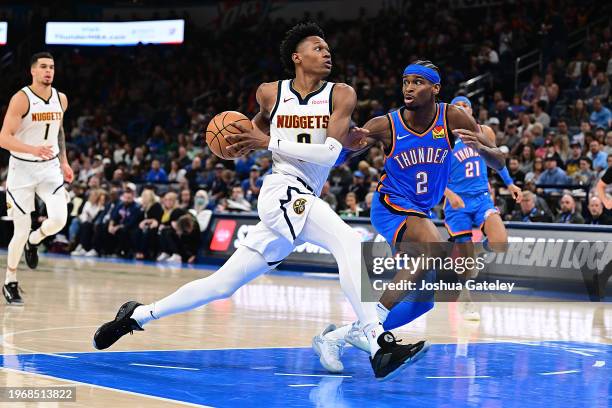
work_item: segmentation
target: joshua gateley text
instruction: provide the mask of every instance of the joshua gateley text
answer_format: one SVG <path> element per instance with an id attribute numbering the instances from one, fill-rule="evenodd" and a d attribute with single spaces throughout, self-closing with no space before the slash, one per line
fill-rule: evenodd
<path id="1" fill-rule="evenodd" d="M 402 280 L 395 282 L 388 282 L 381 280 L 373 280 L 373 286 L 374 290 L 398 290 L 402 291 L 415 290 L 454 291 L 459 291 L 465 288 L 471 291 L 502 291 L 510 293 L 513 290 L 515 283 L 508 283 L 497 280 L 489 282 L 484 281 L 480 282 L 471 279 L 464 282 L 446 282 L 442 281 L 436 282 L 430 282 L 423 280 L 416 282 L 406 280 Z"/>

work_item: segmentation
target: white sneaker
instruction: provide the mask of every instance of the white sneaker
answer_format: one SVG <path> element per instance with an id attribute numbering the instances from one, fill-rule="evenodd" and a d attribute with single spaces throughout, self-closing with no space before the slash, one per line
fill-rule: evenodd
<path id="1" fill-rule="evenodd" d="M 163 262 L 167 260 L 170 256 L 170 255 L 164 252 L 162 252 L 156 259 L 157 262 Z"/>
<path id="2" fill-rule="evenodd" d="M 87 251 L 84 255 L 88 257 L 97 257 L 98 255 L 97 251 L 94 249 L 90 249 L 92 250 Z"/>
<path id="3" fill-rule="evenodd" d="M 324 329 L 322 333 L 314 337 L 313 336 L 312 345 L 313 349 L 320 358 L 321 365 L 330 373 L 341 373 L 344 368 L 341 360 L 341 356 L 343 352 L 344 345 L 344 341 L 333 340 L 329 340 L 324 337 L 326 334 L 336 329 L 336 325 L 330 324 Z"/>
<path id="4" fill-rule="evenodd" d="M 85 255 L 87 251 L 85 251 L 81 244 L 79 244 L 76 249 L 71 252 L 71 255 L 74 256 L 81 256 Z"/>
<path id="5" fill-rule="evenodd" d="M 345 336 L 344 340 L 348 343 L 360 350 L 370 354 L 370 345 L 368 340 L 366 336 L 363 331 L 360 327 L 361 326 L 359 321 L 355 321 L 352 325 L 350 330 Z"/>
<path id="6" fill-rule="evenodd" d="M 172 263 L 182 263 L 182 257 L 178 254 L 174 254 L 165 260 L 167 261 L 165 262 Z"/>

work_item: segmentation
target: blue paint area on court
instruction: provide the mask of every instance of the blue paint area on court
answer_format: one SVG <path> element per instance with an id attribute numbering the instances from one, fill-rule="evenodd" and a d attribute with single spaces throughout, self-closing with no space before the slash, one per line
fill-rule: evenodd
<path id="1" fill-rule="evenodd" d="M 612 345 L 569 342 L 536 342 L 532 343 L 478 343 L 466 345 L 433 345 L 425 358 L 405 370 L 397 379 L 382 383 L 374 380 L 367 356 L 356 349 L 348 348 L 344 355 L 345 368 L 344 377 L 328 377 L 309 348 L 291 348 L 125 352 L 64 353 L 77 358 L 65 358 L 42 354 L 0 356 L 1 367 L 185 402 L 223 407 L 244 406 L 323 406 L 452 407 L 607 407 L 612 405 Z"/>

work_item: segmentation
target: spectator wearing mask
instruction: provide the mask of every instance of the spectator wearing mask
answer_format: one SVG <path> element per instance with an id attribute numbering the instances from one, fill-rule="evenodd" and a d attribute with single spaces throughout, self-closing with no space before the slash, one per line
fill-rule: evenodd
<path id="1" fill-rule="evenodd" d="M 512 221 L 531 222 L 551 222 L 552 218 L 550 214 L 542 209 L 541 209 L 536 206 L 536 202 L 537 196 L 530 191 L 523 191 L 523 197 L 520 204 L 520 210 L 515 211 L 512 216 Z"/>
<path id="2" fill-rule="evenodd" d="M 561 197 L 560 204 L 560 214 L 556 218 L 554 222 L 558 223 L 571 224 L 584 224 L 584 219 L 580 213 L 576 211 L 576 203 L 573 197 L 569 194 L 565 194 Z"/>
<path id="3" fill-rule="evenodd" d="M 198 222 L 199 228 L 201 232 L 205 231 L 208 226 L 213 213 L 210 209 L 208 209 L 209 202 L 208 193 L 204 190 L 198 190 L 195 195 L 194 200 L 194 208 L 188 211 L 195 216 Z"/>
<path id="4" fill-rule="evenodd" d="M 612 225 L 612 218 L 604 212 L 604 206 L 602 200 L 598 197 L 594 196 L 590 198 L 588 208 L 589 212 L 589 216 L 587 218 L 586 223 L 592 225 Z"/>

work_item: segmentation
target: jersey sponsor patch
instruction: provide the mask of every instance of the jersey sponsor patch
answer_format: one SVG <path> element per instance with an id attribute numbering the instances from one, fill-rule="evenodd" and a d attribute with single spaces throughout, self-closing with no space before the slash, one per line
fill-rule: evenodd
<path id="1" fill-rule="evenodd" d="M 444 138 L 445 136 L 445 131 L 443 126 L 436 126 L 433 130 L 433 138 L 436 139 Z"/>
<path id="2" fill-rule="evenodd" d="M 295 200 L 293 204 L 293 208 L 294 212 L 298 215 L 302 215 L 305 211 L 305 205 L 307 200 L 303 198 L 298 198 L 300 199 Z"/>

